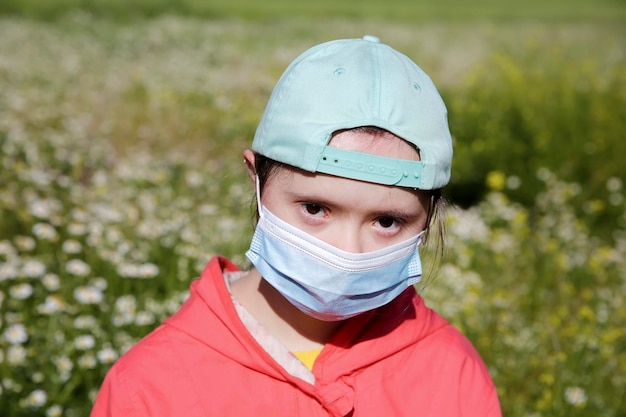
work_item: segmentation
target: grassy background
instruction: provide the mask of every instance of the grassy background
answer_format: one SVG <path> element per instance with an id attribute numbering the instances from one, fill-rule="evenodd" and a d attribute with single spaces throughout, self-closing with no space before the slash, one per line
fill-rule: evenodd
<path id="1" fill-rule="evenodd" d="M 252 227 L 252 192 L 241 163 L 241 150 L 248 146 L 272 86 L 288 62 L 308 46 L 330 39 L 374 34 L 416 60 L 434 79 L 447 103 L 456 144 L 450 198 L 468 208 L 450 210 L 449 254 L 436 280 L 421 289 L 428 302 L 465 332 L 482 354 L 498 387 L 505 415 L 524 417 L 601 415 L 619 417 L 626 415 L 626 311 L 622 297 L 626 288 L 626 206 L 624 202 L 626 97 L 625 3 L 617 1 L 495 2 L 414 2 L 359 2 L 358 8 L 346 2 L 295 2 L 24 1 L 0 3 L 0 260 L 0 410 L 7 416 L 84 416 L 112 359 L 178 307 L 189 284 L 212 254 L 225 254 L 242 266 Z"/>
<path id="2" fill-rule="evenodd" d="M 59 17 L 69 11 L 86 11 L 102 16 L 120 19 L 143 17 L 152 17 L 164 14 L 173 14 L 204 18 L 241 17 L 266 20 L 303 16 L 307 18 L 371 18 L 412 22 L 439 19 L 450 20 L 483 19 L 535 19 L 555 21 L 582 20 L 597 20 L 616 21 L 623 20 L 626 14 L 623 0 L 534 0 L 511 2 L 503 0 L 484 0 L 469 2 L 454 0 L 425 1 L 395 0 L 383 2 L 368 1 L 330 0 L 309 1 L 269 0 L 261 2 L 246 0 L 223 1 L 181 0 L 177 1 L 159 0 L 138 0 L 130 2 L 123 0 L 4 0 L 0 6 L 0 13 L 42 19 L 51 19 Z"/>

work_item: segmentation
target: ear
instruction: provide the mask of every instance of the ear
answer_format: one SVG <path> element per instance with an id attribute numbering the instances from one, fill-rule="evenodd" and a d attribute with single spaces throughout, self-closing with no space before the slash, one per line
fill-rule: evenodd
<path id="1" fill-rule="evenodd" d="M 254 185 L 256 181 L 255 176 L 256 178 L 256 174 L 255 163 L 256 159 L 255 155 L 253 151 L 249 149 L 247 149 L 243 151 L 244 163 L 245 163 L 247 168 L 248 174 L 250 180 L 253 184 Z"/>

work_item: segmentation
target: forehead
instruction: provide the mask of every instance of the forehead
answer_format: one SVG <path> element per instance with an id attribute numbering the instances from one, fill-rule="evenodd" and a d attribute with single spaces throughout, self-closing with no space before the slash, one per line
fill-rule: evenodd
<path id="1" fill-rule="evenodd" d="M 358 129 L 354 129 L 340 132 L 334 135 L 329 144 L 329 145 L 340 149 L 372 154 L 387 157 L 399 159 L 420 161 L 418 150 L 413 145 L 397 136 L 385 130 Z"/>
<path id="2" fill-rule="evenodd" d="M 277 179 L 268 182 L 288 193 L 296 192 L 300 195 L 308 194 L 325 198 L 342 200 L 344 203 L 361 206 L 368 202 L 375 205 L 404 202 L 408 205 L 415 205 L 416 201 L 422 202 L 427 196 L 428 192 L 405 188 L 371 183 L 358 180 L 324 174 L 315 174 L 288 166 L 284 166 L 276 172 Z M 392 158 L 420 161 L 418 150 L 414 146 L 388 131 L 382 130 L 371 131 L 357 129 L 342 131 L 334 135 L 328 145 L 346 150 L 372 154 Z M 274 188 L 273 192 L 279 191 Z"/>

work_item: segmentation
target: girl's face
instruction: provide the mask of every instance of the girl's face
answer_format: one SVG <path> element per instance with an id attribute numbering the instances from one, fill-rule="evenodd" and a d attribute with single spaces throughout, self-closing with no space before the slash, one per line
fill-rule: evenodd
<path id="1" fill-rule="evenodd" d="M 388 186 L 322 174 L 314 174 L 295 169 L 281 168 L 266 182 L 260 201 L 269 211 L 290 224 L 344 251 L 359 253 L 373 251 L 410 238 L 421 232 L 426 226 L 429 197 L 427 193 L 400 187 Z M 408 143 L 390 133 L 372 134 L 359 131 L 345 131 L 332 138 L 331 145 L 339 148 L 401 159 L 420 160 L 417 151 Z M 250 152 L 245 155 L 250 164 L 250 156 Z"/>

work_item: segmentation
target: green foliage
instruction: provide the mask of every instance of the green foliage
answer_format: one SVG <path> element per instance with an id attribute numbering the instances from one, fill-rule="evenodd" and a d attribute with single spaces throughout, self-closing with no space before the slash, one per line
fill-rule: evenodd
<path id="1" fill-rule="evenodd" d="M 455 142 L 456 157 L 453 167 L 452 199 L 464 205 L 475 203 L 486 191 L 486 179 L 491 171 L 505 172 L 514 181 L 503 185 L 508 196 L 528 206 L 532 205 L 535 197 L 542 185 L 536 174 L 541 168 L 547 168 L 559 177 L 583 185 L 575 200 L 579 213 L 587 211 L 593 230 L 609 236 L 616 224 L 623 225 L 619 200 L 614 205 L 605 184 L 613 178 L 623 178 L 626 173 L 622 162 L 616 155 L 626 154 L 626 142 L 621 139 L 626 128 L 626 66 L 622 61 L 612 65 L 603 64 L 598 50 L 569 51 L 534 44 L 519 53 L 498 52 L 472 72 L 463 88 L 463 95 L 454 90 L 446 93 Z M 600 203 L 599 211 L 591 207 Z"/>
<path id="2" fill-rule="evenodd" d="M 442 0 L 435 2 L 424 0 L 392 0 L 383 3 L 369 0 L 359 2 L 357 7 L 351 0 L 320 0 L 313 2 L 296 2 L 289 0 L 267 0 L 260 2 L 253 0 L 213 0 L 209 2 L 202 0 L 181 0 L 177 1 L 157 0 L 57 0 L 52 2 L 45 0 L 4 0 L 0 5 L 0 15 L 11 15 L 46 20 L 54 20 L 72 12 L 86 12 L 96 16 L 124 20 L 155 17 L 170 14 L 207 18 L 236 17 L 257 20 L 275 20 L 297 16 L 316 17 L 369 18 L 410 22 L 436 19 L 455 20 L 478 19 L 533 19 L 566 20 L 617 20 L 626 18 L 626 9 L 616 0 L 583 0 L 563 1 L 530 0 L 523 2 L 507 2 L 495 0 L 482 0 L 469 3 L 459 0 Z"/>
<path id="3" fill-rule="evenodd" d="M 375 33 L 419 61 L 445 93 L 456 143 L 454 198 L 463 190 L 482 195 L 471 208 L 451 210 L 447 261 L 423 293 L 429 303 L 464 331 L 483 355 L 501 394 L 504 416 L 624 416 L 623 394 L 626 388 L 626 319 L 622 294 L 626 291 L 624 169 L 619 167 L 625 116 L 623 29 L 615 25 L 467 24 L 439 25 L 387 24 L 346 20 L 259 22 L 228 20 L 203 21 L 169 16 L 121 24 L 77 13 L 54 25 L 16 19 L 0 20 L 0 200 L 0 409 L 4 416 L 85 416 L 110 363 L 180 305 L 190 282 L 214 253 L 228 256 L 243 267 L 252 229 L 252 190 L 241 162 L 241 151 L 248 146 L 270 90 L 285 65 L 308 45 L 330 38 Z M 612 231 L 612 236 L 591 236 L 599 226 Z"/>

